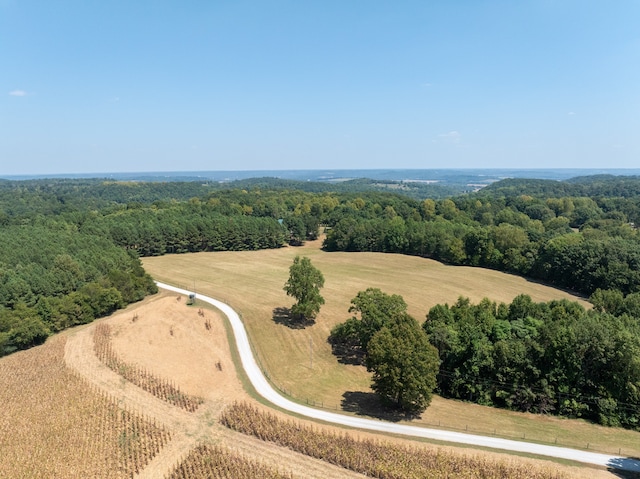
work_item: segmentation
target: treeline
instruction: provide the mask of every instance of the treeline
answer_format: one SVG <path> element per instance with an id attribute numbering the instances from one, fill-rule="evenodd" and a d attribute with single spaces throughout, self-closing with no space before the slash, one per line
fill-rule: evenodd
<path id="1" fill-rule="evenodd" d="M 185 200 L 173 199 L 201 189 L 187 183 L 139 185 L 86 180 L 42 182 L 4 182 L 0 190 L 0 356 L 41 343 L 51 334 L 72 326 L 89 322 L 157 291 L 153 281 L 144 271 L 138 258 L 144 256 L 201 251 L 250 250 L 281 247 L 288 242 L 299 244 L 317 234 L 319 217 L 325 210 L 319 197 L 311 214 L 312 193 L 280 191 L 263 193 L 243 190 L 221 190 Z"/>
<path id="2" fill-rule="evenodd" d="M 401 194 L 409 198 L 420 200 L 427 198 L 440 199 L 463 194 L 472 191 L 465 181 L 451 182 L 444 184 L 406 180 L 377 180 L 365 178 L 360 178 L 334 182 L 304 181 L 269 178 L 252 178 L 254 179 L 238 180 L 227 184 L 224 186 L 242 189 L 273 189 L 296 190 L 312 193 L 326 193 L 345 194 L 379 192 Z"/>
<path id="3" fill-rule="evenodd" d="M 50 221 L 38 225 L 18 226 L 5 226 L 0 229 L 0 332 L 0 356 L 41 343 L 51 334 L 72 326 L 89 322 L 98 317 L 106 315 L 157 290 L 152 280 L 144 271 L 136 255 L 131 255 L 105 238 L 78 232 L 72 225 Z"/>
<path id="4" fill-rule="evenodd" d="M 349 311 L 353 316 L 333 328 L 328 340 L 341 363 L 366 365 L 373 373 L 372 386 L 384 404 L 410 415 L 419 414 L 427 407 L 434 389 L 442 396 L 512 410 L 587 419 L 605 425 L 640 430 L 640 292 L 625 296 L 616 290 L 597 290 L 590 299 L 594 308 L 588 311 L 578 303 L 565 300 L 534 303 L 528 295 L 517 296 L 510 304 L 494 302 L 486 298 L 474 305 L 468 298 L 460 297 L 454 305 L 440 304 L 430 309 L 421 330 L 418 322 L 406 314 L 407 305 L 400 295 L 387 295 L 375 287 L 360 292 L 352 301 Z"/>
<path id="5" fill-rule="evenodd" d="M 73 179 L 52 178 L 18 181 L 0 180 L 0 226 L 16 218 L 27 218 L 37 214 L 48 216 L 99 210 L 114 206 L 130 205 L 135 206 L 148 205 L 158 202 L 176 201 L 183 202 L 195 198 L 204 198 L 213 193 L 224 196 L 233 191 L 279 191 L 288 194 L 294 191 L 315 194 L 341 194 L 380 192 L 400 193 L 406 196 L 418 199 L 431 198 L 444 198 L 467 192 L 461 185 L 444 185 L 424 183 L 375 180 L 363 178 L 334 183 L 328 182 L 312 182 L 270 178 L 255 178 L 225 182 L 207 180 L 179 181 L 115 181 L 107 178 Z"/>
<path id="6" fill-rule="evenodd" d="M 469 299 L 461 297 L 451 306 L 444 304 L 434 306 L 428 313 L 420 335 L 415 333 L 419 323 L 406 315 L 407 305 L 400 295 L 388 295 L 377 289 L 370 288 L 357 294 L 348 312 L 355 315 L 333 328 L 328 340 L 341 363 L 366 365 L 368 370 L 374 372 L 372 386 L 385 404 L 410 414 L 419 414 L 428 406 L 434 388 L 443 396 L 512 410 L 587 419 L 603 425 L 640 429 L 640 292 L 625 296 L 616 290 L 597 290 L 590 298 L 594 308 L 587 311 L 579 303 L 561 299 L 535 304 L 528 295 L 520 295 L 509 304 L 497 303 L 485 298 L 478 304 L 471 304 Z"/>
<path id="7" fill-rule="evenodd" d="M 317 236 L 319 223 L 333 213 L 343 200 L 333 193 L 313 193 L 280 189 L 268 190 L 221 189 L 185 183 L 167 184 L 112 183 L 101 180 L 36 180 L 24 182 L 0 182 L 0 346 L 0 355 L 40 343 L 50 334 L 110 313 L 155 291 L 155 286 L 140 266 L 139 256 L 202 251 L 249 250 L 280 247 L 286 243 L 300 244 Z M 371 202 L 377 197 L 384 203 L 403 203 L 396 197 L 372 192 Z M 184 196 L 196 192 L 203 195 L 184 200 Z"/>
<path id="8" fill-rule="evenodd" d="M 432 344 L 438 349 L 441 362 L 437 390 L 442 396 L 516 410 L 588 419 L 604 425 L 640 429 L 640 292 L 624 297 L 618 291 L 598 290 L 592 298 L 594 310 L 587 311 L 577 303 L 564 300 L 535 303 L 526 295 L 517 296 L 511 304 L 498 304 L 486 299 L 475 305 L 465 298 L 461 298 L 453 305 L 437 305 L 430 310 L 423 326 Z"/>
<path id="9" fill-rule="evenodd" d="M 238 204 L 212 197 L 205 202 L 196 199 L 186 202 L 171 201 L 149 204 L 133 203 L 118 205 L 111 204 L 99 210 L 86 210 L 80 198 L 73 197 L 66 201 L 64 212 L 56 212 L 61 200 L 55 194 L 42 196 L 37 192 L 18 194 L 14 199 L 14 207 L 5 210 L 5 221 L 0 231 L 0 356 L 39 344 L 51 334 L 108 314 L 157 290 L 152 280 L 144 271 L 138 256 L 199 251 L 241 250 L 280 247 L 289 239 L 287 228 L 273 216 L 264 217 L 248 215 L 249 211 Z"/>
<path id="10" fill-rule="evenodd" d="M 342 203 L 327 216 L 327 224 L 330 228 L 323 247 L 330 251 L 375 251 L 427 256 L 450 264 L 479 266 L 516 273 L 588 295 L 598 289 L 617 289 L 626 294 L 640 290 L 640 236 L 635 226 L 640 210 L 640 198 L 603 198 L 595 199 L 582 197 L 536 198 L 531 196 L 493 197 L 482 194 L 435 201 L 428 199 L 421 202 L 397 199 L 395 203 L 373 203 L 360 198 Z"/>
<path id="11" fill-rule="evenodd" d="M 141 256 L 153 256 L 167 254 L 205 251 L 252 250 L 281 247 L 287 239 L 287 231 L 276 218 L 245 216 L 241 214 L 220 214 L 215 208 L 206 204 L 192 203 L 181 203 L 160 208 L 156 207 L 138 207 L 100 216 L 94 216 L 83 222 L 80 230 L 90 234 L 108 237 L 117 245 L 129 250 L 135 251 Z"/>
<path id="12" fill-rule="evenodd" d="M 640 176 L 617 176 L 604 174 L 572 178 L 564 181 L 533 179 L 507 179 L 491 184 L 484 189 L 483 193 L 495 196 L 515 196 L 522 195 L 552 197 L 564 197 L 568 196 L 579 197 L 622 197 L 627 198 L 640 196 Z"/>
<path id="13" fill-rule="evenodd" d="M 0 314 L 4 318 L 0 327 L 6 351 L 40 341 L 41 333 L 34 339 L 21 339 L 12 332 L 20 321 L 15 312 L 24 307 L 36 312 L 45 333 L 84 321 L 91 314 L 99 315 L 146 294 L 151 283 L 139 266 L 137 256 L 190 252 L 275 248 L 287 243 L 295 245 L 316 237 L 319 224 L 330 229 L 323 245 L 328 250 L 391 252 L 427 256 L 452 264 L 482 266 L 521 274 L 589 295 L 597 289 L 615 289 L 626 295 L 640 290 L 640 243 L 636 226 L 640 221 L 640 196 L 552 197 L 501 194 L 499 189 L 443 199 L 416 200 L 400 194 L 373 191 L 349 192 L 336 185 L 322 183 L 320 192 L 301 191 L 302 186 L 278 179 L 243 180 L 243 188 L 231 188 L 229 184 L 193 182 L 155 183 L 60 179 L 56 180 L 0 181 L 0 227 L 2 231 Z M 113 286 L 122 297 L 86 306 L 78 295 L 91 296 L 94 302 Z M 81 270 L 72 282 L 66 282 L 59 266 L 71 262 Z M 71 310 L 71 301 L 86 313 L 59 317 L 58 312 Z M 632 189 L 633 179 L 619 178 L 620 188 Z M 609 192 L 616 192 L 613 179 L 604 178 Z M 105 266 L 97 267 L 93 263 L 113 256 Z M 358 180 L 353 183 L 371 188 L 371 182 Z M 49 298 L 51 313 L 47 312 L 44 298 Z M 307 191 L 321 187 L 305 183 Z"/>
<path id="14" fill-rule="evenodd" d="M 185 201 L 191 198 L 204 196 L 217 187 L 217 183 L 205 182 L 120 182 L 104 179 L 41 179 L 37 180 L 16 181 L 0 180 L 0 225 L 31 218 L 35 215 L 53 216 L 66 215 L 76 215 L 81 212 L 102 210 L 111 206 L 151 204 L 156 201 Z"/>

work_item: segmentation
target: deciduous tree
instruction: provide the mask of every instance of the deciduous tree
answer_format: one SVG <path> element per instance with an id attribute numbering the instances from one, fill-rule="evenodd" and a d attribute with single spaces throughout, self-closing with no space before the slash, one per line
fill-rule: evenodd
<path id="1" fill-rule="evenodd" d="M 366 364 L 369 371 L 373 372 L 372 388 L 384 402 L 409 414 L 418 414 L 424 411 L 430 403 L 433 391 L 436 386 L 436 378 L 440 363 L 436 348 L 430 344 L 427 336 L 414 318 L 403 312 L 394 315 L 387 324 L 378 331 L 368 343 Z"/>
<path id="2" fill-rule="evenodd" d="M 304 257 L 296 256 L 290 268 L 290 276 L 284 286 L 285 293 L 298 301 L 291 308 L 291 312 L 293 316 L 301 319 L 314 319 L 319 311 L 321 306 L 325 302 L 323 297 L 320 294 L 320 290 L 324 285 L 324 278 L 320 270 L 314 267 L 308 257 Z"/>

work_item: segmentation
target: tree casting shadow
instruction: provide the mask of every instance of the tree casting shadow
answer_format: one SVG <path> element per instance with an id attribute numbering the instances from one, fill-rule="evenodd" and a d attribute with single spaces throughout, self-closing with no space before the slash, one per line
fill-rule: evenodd
<path id="1" fill-rule="evenodd" d="M 353 344 L 347 341 L 343 341 L 330 335 L 327 341 L 331 346 L 333 355 L 337 357 L 338 362 L 342 364 L 353 365 L 364 365 L 365 357 L 365 352 L 357 344 Z"/>
<path id="2" fill-rule="evenodd" d="M 301 317 L 294 317 L 291 312 L 290 308 L 282 307 L 277 307 L 272 311 L 273 317 L 273 321 L 277 324 L 281 324 L 288 327 L 292 329 L 304 329 L 315 324 L 314 320 Z"/>
<path id="3" fill-rule="evenodd" d="M 353 391 L 346 391 L 343 395 L 343 399 L 341 402 L 341 407 L 344 411 L 354 413 L 361 416 L 368 416 L 393 422 L 397 422 L 401 420 L 412 419 L 419 417 L 415 415 L 384 406 L 377 395 L 371 392 Z"/>

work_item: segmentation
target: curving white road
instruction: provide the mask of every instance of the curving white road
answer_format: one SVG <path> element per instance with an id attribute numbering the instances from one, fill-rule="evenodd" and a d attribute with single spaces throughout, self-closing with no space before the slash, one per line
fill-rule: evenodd
<path id="1" fill-rule="evenodd" d="M 278 407 L 307 417 L 350 427 L 456 443 L 538 455 L 575 461 L 600 466 L 630 471 L 640 471 L 640 459 L 628 458 L 572 449 L 476 435 L 418 427 L 344 415 L 323 410 L 316 409 L 296 403 L 282 396 L 269 384 L 254 358 L 246 331 L 238 314 L 228 305 L 213 298 L 198 294 L 197 299 L 211 304 L 223 312 L 228 318 L 233 331 L 243 367 L 254 388 L 260 395 Z M 156 281 L 158 287 L 181 294 L 188 295 L 193 292 Z"/>

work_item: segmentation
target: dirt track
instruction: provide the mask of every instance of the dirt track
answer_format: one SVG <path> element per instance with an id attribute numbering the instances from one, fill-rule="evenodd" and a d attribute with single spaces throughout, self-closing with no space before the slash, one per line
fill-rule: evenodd
<path id="1" fill-rule="evenodd" d="M 162 478 L 194 447 L 201 442 L 221 443 L 230 449 L 300 477 L 321 479 L 358 478 L 364 477 L 329 464 L 229 430 L 218 423 L 219 415 L 226 405 L 236 400 L 248 400 L 234 371 L 221 319 L 210 310 L 202 311 L 187 307 L 173 295 L 163 293 L 107 319 L 114 331 L 113 344 L 120 356 L 127 361 L 142 365 L 160 376 L 172 379 L 185 392 L 202 396 L 206 400 L 195 413 L 186 412 L 159 399 L 126 381 L 99 361 L 93 350 L 94 325 L 74 331 L 67 339 L 65 351 L 65 363 L 99 389 L 108 393 L 120 406 L 142 414 L 171 430 L 172 439 L 137 477 L 141 479 Z M 211 324 L 210 330 L 203 326 L 202 313 Z M 217 363 L 221 364 L 222 372 L 213 366 Z"/>

